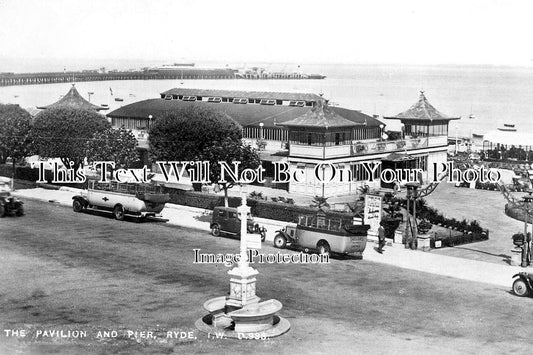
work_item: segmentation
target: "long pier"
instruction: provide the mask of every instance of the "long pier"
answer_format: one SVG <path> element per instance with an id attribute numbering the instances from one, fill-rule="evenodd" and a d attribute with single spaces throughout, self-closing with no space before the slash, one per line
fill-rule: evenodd
<path id="1" fill-rule="evenodd" d="M 5 86 L 28 85 L 92 81 L 131 80 L 163 80 L 206 79 L 210 80 L 225 79 L 256 79 L 260 80 L 271 79 L 315 79 L 318 77 L 312 77 L 305 74 L 297 73 L 245 73 L 243 74 L 234 69 L 185 69 L 187 70 L 157 71 L 152 70 L 142 71 L 128 71 L 124 72 L 112 71 L 103 73 L 94 71 L 65 72 L 19 73 L 0 73 L 0 87 Z"/>

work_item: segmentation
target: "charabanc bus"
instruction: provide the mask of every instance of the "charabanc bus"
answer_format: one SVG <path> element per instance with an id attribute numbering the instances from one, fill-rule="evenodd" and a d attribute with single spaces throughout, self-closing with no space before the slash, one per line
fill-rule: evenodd
<path id="1" fill-rule="evenodd" d="M 161 212 L 170 198 L 168 193 L 162 193 L 162 186 L 150 184 L 130 183 L 119 183 L 115 181 L 105 182 L 89 181 L 88 189 L 83 191 L 81 194 L 73 197 L 73 208 L 74 212 L 81 212 L 85 210 L 92 210 L 111 213 L 118 220 L 122 220 L 127 216 L 136 218 L 142 220 L 149 218 L 156 218 L 161 217 Z"/>

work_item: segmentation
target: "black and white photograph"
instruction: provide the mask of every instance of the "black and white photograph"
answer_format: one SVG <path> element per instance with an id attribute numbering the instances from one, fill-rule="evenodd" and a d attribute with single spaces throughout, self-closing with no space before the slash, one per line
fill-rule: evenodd
<path id="1" fill-rule="evenodd" d="M 259 0 L 0 0 L 0 354 L 530 354 L 533 346 L 533 262 L 532 258 L 533 208 L 533 3 L 526 0 L 377 1 Z"/>

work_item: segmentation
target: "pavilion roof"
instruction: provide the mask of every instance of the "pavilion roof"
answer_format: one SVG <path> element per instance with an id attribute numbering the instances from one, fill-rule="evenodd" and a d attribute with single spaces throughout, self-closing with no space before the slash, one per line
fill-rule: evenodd
<path id="1" fill-rule="evenodd" d="M 431 105 L 425 96 L 423 91 L 421 90 L 419 100 L 407 110 L 396 115 L 391 117 L 384 117 L 390 119 L 413 120 L 427 121 L 440 120 L 447 120 L 445 121 L 460 119 L 460 117 L 450 117 L 441 113 Z"/>
<path id="2" fill-rule="evenodd" d="M 91 103 L 83 98 L 79 93 L 75 87 L 75 84 L 72 84 L 72 86 L 66 95 L 64 95 L 61 99 L 54 103 L 46 106 L 36 107 L 39 109 L 46 109 L 62 107 L 78 108 L 97 111 L 103 110 L 107 110 L 109 108 L 102 107 Z"/>
<path id="3" fill-rule="evenodd" d="M 321 99 L 317 104 L 302 115 L 291 120 L 285 122 L 281 125 L 292 127 L 315 127 L 328 129 L 328 128 L 351 127 L 364 125 L 364 123 L 357 123 L 349 120 L 343 117 L 332 109 Z"/>
<path id="4" fill-rule="evenodd" d="M 208 107 L 227 114 L 244 127 L 258 127 L 262 123 L 265 128 L 269 128 L 284 126 L 284 123 L 292 120 L 306 114 L 310 109 L 310 107 L 295 107 L 279 105 L 237 104 L 225 102 L 217 103 L 211 103 L 203 101 L 189 101 L 157 99 L 149 99 L 123 106 L 107 114 L 107 117 L 114 118 L 147 119 L 151 114 L 154 118 L 162 117 L 166 114 L 190 106 L 199 106 Z M 332 111 L 343 118 L 348 121 L 350 126 L 357 126 L 378 127 L 382 122 L 372 117 L 361 112 L 339 107 L 327 107 Z"/>

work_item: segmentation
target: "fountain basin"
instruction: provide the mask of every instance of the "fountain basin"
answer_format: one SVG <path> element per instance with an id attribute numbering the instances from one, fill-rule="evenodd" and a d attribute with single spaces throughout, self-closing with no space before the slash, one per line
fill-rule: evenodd
<path id="1" fill-rule="evenodd" d="M 254 304 L 248 305 L 242 308 L 231 312 L 227 314 L 234 322 L 236 332 L 259 332 L 271 328 L 274 322 L 274 317 L 275 313 L 282 309 L 282 304 L 278 301 L 274 299 Z"/>

